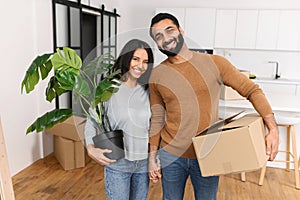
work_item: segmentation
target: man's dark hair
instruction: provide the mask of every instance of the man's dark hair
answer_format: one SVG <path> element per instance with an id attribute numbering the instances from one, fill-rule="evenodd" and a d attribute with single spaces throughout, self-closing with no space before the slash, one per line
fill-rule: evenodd
<path id="1" fill-rule="evenodd" d="M 151 21 L 149 32 L 150 36 L 154 39 L 153 35 L 152 34 L 152 26 L 162 20 L 166 19 L 170 19 L 177 27 L 178 28 L 180 27 L 179 23 L 176 17 L 168 13 L 159 13 L 153 17 Z"/>

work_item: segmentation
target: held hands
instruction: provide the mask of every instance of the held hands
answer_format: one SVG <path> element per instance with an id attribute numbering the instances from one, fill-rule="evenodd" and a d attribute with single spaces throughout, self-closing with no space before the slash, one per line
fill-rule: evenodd
<path id="1" fill-rule="evenodd" d="M 149 178 L 152 182 L 153 183 L 157 183 L 161 177 L 162 176 L 161 173 L 161 165 L 154 160 L 154 161 L 149 159 L 148 167 L 149 171 L 148 176 L 149 174 Z"/>
<path id="2" fill-rule="evenodd" d="M 107 153 L 111 153 L 113 151 L 106 149 L 95 148 L 93 144 L 89 144 L 87 147 L 87 151 L 89 156 L 98 163 L 103 166 L 106 165 L 108 165 L 114 162 L 116 162 L 116 160 L 112 160 L 108 158 L 103 154 Z"/>

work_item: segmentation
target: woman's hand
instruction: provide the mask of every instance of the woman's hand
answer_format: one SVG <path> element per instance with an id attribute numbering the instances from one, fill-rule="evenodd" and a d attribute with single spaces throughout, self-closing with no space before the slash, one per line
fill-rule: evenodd
<path id="1" fill-rule="evenodd" d="M 112 160 L 108 158 L 103 154 L 107 153 L 111 153 L 113 151 L 106 149 L 95 148 L 93 144 L 89 144 L 87 147 L 87 151 L 89 156 L 94 160 L 101 165 L 108 165 L 114 162 L 116 162 L 116 160 Z"/>
<path id="2" fill-rule="evenodd" d="M 161 173 L 161 167 L 160 163 L 157 162 L 156 157 L 156 153 L 157 147 L 150 145 L 150 152 L 148 158 L 148 174 L 149 178 L 153 183 L 157 183 L 162 176 Z"/>
<path id="3" fill-rule="evenodd" d="M 162 176 L 161 173 L 161 167 L 159 163 L 155 162 L 149 162 L 148 165 L 149 172 L 148 173 L 149 178 L 153 183 L 157 183 L 161 177 Z"/>

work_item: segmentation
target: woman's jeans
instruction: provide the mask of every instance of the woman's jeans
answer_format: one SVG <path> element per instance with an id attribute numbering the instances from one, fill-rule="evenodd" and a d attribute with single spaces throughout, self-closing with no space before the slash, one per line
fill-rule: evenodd
<path id="1" fill-rule="evenodd" d="M 167 152 L 160 148 L 159 154 L 159 158 L 161 163 L 162 169 L 162 178 L 163 196 L 163 200 L 182 200 L 184 196 L 185 185 L 188 177 L 189 175 L 194 189 L 195 200 L 215 200 L 218 189 L 219 176 L 202 177 L 197 159 L 190 159 L 178 157 Z"/>
<path id="2" fill-rule="evenodd" d="M 135 161 L 129 161 L 125 159 L 121 159 L 116 162 L 104 167 L 105 188 L 107 200 L 146 200 L 147 198 L 149 182 L 148 171 L 148 161 L 147 159 Z"/>

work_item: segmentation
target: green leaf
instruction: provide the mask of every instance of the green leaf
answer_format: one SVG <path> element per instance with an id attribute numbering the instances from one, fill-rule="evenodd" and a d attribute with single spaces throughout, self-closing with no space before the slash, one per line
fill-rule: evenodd
<path id="1" fill-rule="evenodd" d="M 119 69 L 117 70 L 106 77 L 105 78 L 105 79 L 109 79 L 110 80 L 116 77 L 117 77 L 117 74 L 118 76 L 121 72 L 121 69 Z"/>
<path id="2" fill-rule="evenodd" d="M 48 129 L 59 123 L 64 121 L 72 115 L 72 109 L 56 109 L 54 110 L 46 113 L 42 116 L 40 117 L 27 128 L 26 134 L 33 132 L 33 131 L 40 132 L 46 129 Z"/>
<path id="3" fill-rule="evenodd" d="M 90 77 L 94 77 L 99 75 L 103 75 L 111 70 L 113 66 L 114 61 L 114 57 L 110 54 L 108 53 L 97 57 L 93 60 L 86 66 L 85 66 L 83 70 L 85 74 L 86 74 Z"/>
<path id="4" fill-rule="evenodd" d="M 40 66 L 40 71 L 42 78 L 43 81 L 48 75 L 51 70 L 53 65 L 52 64 L 51 60 L 48 61 L 43 65 Z"/>
<path id="5" fill-rule="evenodd" d="M 79 74 L 72 72 L 74 71 L 63 71 L 59 73 L 57 73 L 56 77 L 59 82 L 65 85 L 72 86 L 72 89 L 75 83 L 75 80 L 78 75 Z"/>
<path id="6" fill-rule="evenodd" d="M 63 89 L 63 87 L 62 83 L 60 83 L 54 76 L 49 80 L 48 87 L 47 85 L 45 96 L 46 94 L 46 100 L 50 102 L 52 102 L 52 100 L 66 92 L 70 90 L 66 89 Z"/>
<path id="7" fill-rule="evenodd" d="M 100 103 L 106 101 L 110 99 L 113 94 L 114 93 L 118 91 L 118 90 L 112 82 L 107 80 L 105 80 L 101 82 L 96 89 L 94 103 L 93 105 L 95 106 Z"/>
<path id="8" fill-rule="evenodd" d="M 40 79 L 40 75 L 41 74 L 42 79 L 45 79 L 48 75 L 52 68 L 52 64 L 50 60 L 49 59 L 52 54 L 44 54 L 41 56 L 37 56 L 31 64 L 27 71 L 21 85 L 21 93 L 23 93 L 23 89 L 25 86 L 26 93 L 29 93 L 34 90 L 35 86 L 36 86 Z M 40 70 L 40 74 L 39 73 L 39 68 Z"/>
<path id="9" fill-rule="evenodd" d="M 89 86 L 87 82 L 88 81 L 83 80 L 81 76 L 76 76 L 75 78 L 75 82 L 74 86 L 73 91 L 81 96 L 83 96 L 88 97 L 91 93 Z"/>
<path id="10" fill-rule="evenodd" d="M 67 47 L 63 47 L 63 54 L 59 48 L 57 48 L 57 52 L 55 53 L 51 59 L 51 61 L 54 67 L 55 73 L 57 73 L 60 71 L 62 72 L 66 70 L 71 71 L 77 74 L 79 73 L 79 69 L 81 68 L 82 64 L 81 58 L 76 54 L 76 51 Z"/>

